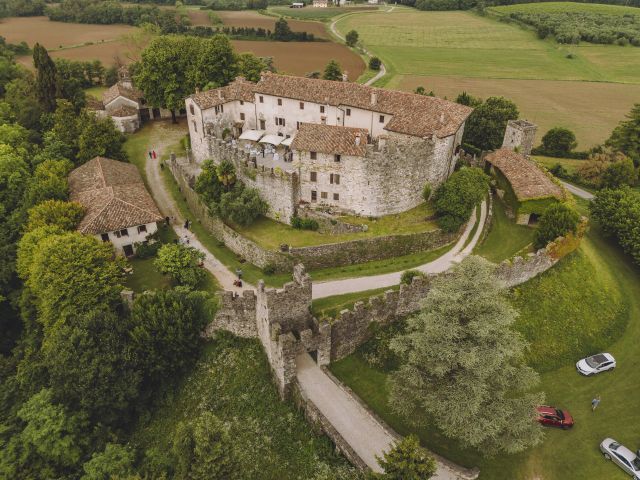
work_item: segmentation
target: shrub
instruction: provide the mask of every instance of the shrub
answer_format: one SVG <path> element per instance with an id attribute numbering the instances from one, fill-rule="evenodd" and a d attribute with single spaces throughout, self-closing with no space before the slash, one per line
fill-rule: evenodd
<path id="1" fill-rule="evenodd" d="M 271 264 L 267 264 L 262 270 L 264 274 L 269 276 L 272 275 L 276 272 L 276 268 L 275 265 Z"/>
<path id="2" fill-rule="evenodd" d="M 194 288 L 201 282 L 205 275 L 204 270 L 198 266 L 205 257 L 204 253 L 194 248 L 179 244 L 166 244 L 159 249 L 157 255 L 154 265 L 159 269 L 161 273 L 170 275 L 176 282 L 187 287 Z"/>
<path id="3" fill-rule="evenodd" d="M 473 209 L 486 195 L 489 183 L 488 177 L 479 168 L 471 167 L 463 167 L 452 175 L 449 179 L 436 190 L 433 199 L 434 206 L 439 217 L 437 221 L 440 227 L 446 231 L 453 232 L 459 229 L 468 219 Z"/>
<path id="4" fill-rule="evenodd" d="M 158 251 L 162 245 L 162 242 L 146 243 L 135 243 L 136 247 L 135 254 L 136 257 L 142 259 L 148 258 L 156 256 Z"/>
<path id="5" fill-rule="evenodd" d="M 305 230 L 310 230 L 314 231 L 318 230 L 319 226 L 318 222 L 316 220 L 309 218 L 301 218 L 296 215 L 291 218 L 291 226 L 296 229 Z"/>
<path id="6" fill-rule="evenodd" d="M 413 278 L 418 277 L 425 277 L 425 274 L 423 272 L 416 270 L 407 270 L 402 273 L 401 278 L 401 283 L 404 284 L 408 285 L 412 283 Z"/>
<path id="7" fill-rule="evenodd" d="M 610 188 L 612 189 L 619 188 L 625 185 L 634 185 L 637 178 L 637 174 L 632 161 L 628 157 L 617 162 L 610 164 L 602 174 L 601 185 L 604 188 Z"/>
<path id="8" fill-rule="evenodd" d="M 370 58 L 369 63 L 369 68 L 372 70 L 376 70 L 376 71 L 380 70 L 382 62 L 381 61 L 379 57 L 375 56 L 374 56 Z"/>
<path id="9" fill-rule="evenodd" d="M 257 190 L 252 188 L 246 188 L 241 182 L 237 182 L 232 190 L 223 194 L 217 207 L 217 213 L 223 220 L 231 222 L 241 226 L 247 226 L 251 224 L 261 216 L 265 215 L 269 208 L 267 203 L 261 199 Z"/>
<path id="10" fill-rule="evenodd" d="M 559 157 L 567 156 L 577 145 L 575 134 L 571 131 L 562 127 L 555 127 L 546 132 L 542 139 L 542 147 L 543 153 L 550 156 Z"/>
<path id="11" fill-rule="evenodd" d="M 428 202 L 431 196 L 432 189 L 430 184 L 428 183 L 423 187 L 423 190 L 422 194 L 425 201 L 426 202 Z"/>
<path id="12" fill-rule="evenodd" d="M 354 30 L 352 30 L 347 33 L 345 38 L 347 46 L 351 47 L 355 46 L 358 40 L 359 36 L 358 32 Z"/>
<path id="13" fill-rule="evenodd" d="M 550 242 L 561 236 L 564 236 L 570 232 L 576 234 L 580 218 L 579 214 L 573 209 L 562 203 L 556 203 L 549 206 L 544 212 L 540 219 L 535 235 L 535 244 L 536 248 L 543 248 Z"/>
<path id="14" fill-rule="evenodd" d="M 376 457 L 384 472 L 383 474 L 376 474 L 373 478 L 381 480 L 399 480 L 414 479 L 427 480 L 431 478 L 436 474 L 437 466 L 436 462 L 426 449 L 421 447 L 417 436 L 413 435 L 409 435 L 396 442 L 391 450 L 383 454 L 383 458 Z"/>
<path id="15" fill-rule="evenodd" d="M 556 164 L 552 166 L 549 170 L 553 175 L 559 178 L 566 178 L 569 176 L 568 172 L 561 164 L 557 163 Z"/>

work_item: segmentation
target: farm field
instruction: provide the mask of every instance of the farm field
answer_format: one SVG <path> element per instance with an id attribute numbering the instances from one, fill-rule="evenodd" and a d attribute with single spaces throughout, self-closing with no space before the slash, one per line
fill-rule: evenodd
<path id="1" fill-rule="evenodd" d="M 323 71 L 325 66 L 331 59 L 335 59 L 347 73 L 350 80 L 356 80 L 366 68 L 363 60 L 344 45 L 338 45 L 331 42 L 276 42 L 231 40 L 237 52 L 251 52 L 259 56 L 273 56 L 276 69 L 281 73 L 296 75 L 302 75 L 314 71 Z"/>
<path id="2" fill-rule="evenodd" d="M 312 20 L 327 21 L 332 18 L 341 14 L 352 12 L 377 10 L 378 7 L 365 6 L 317 8 L 309 7 L 297 9 L 281 6 L 275 6 L 273 7 L 269 7 L 267 11 L 271 14 L 278 16 L 282 16 L 304 20 Z"/>
<path id="3" fill-rule="evenodd" d="M 343 34 L 352 29 L 357 30 L 365 46 L 383 59 L 390 74 L 382 82 L 392 88 L 410 89 L 419 83 L 441 95 L 453 96 L 468 85 L 470 93 L 486 97 L 497 92 L 506 96 L 513 94 L 525 115 L 533 120 L 547 116 L 551 122 L 565 121 L 569 127 L 583 124 L 588 131 L 578 132 L 579 148 L 591 146 L 607 137 L 611 129 L 630 108 L 638 91 L 635 86 L 622 87 L 603 84 L 597 86 L 592 82 L 640 83 L 640 48 L 585 44 L 570 46 L 560 46 L 552 40 L 539 41 L 534 32 L 467 12 L 423 12 L 396 7 L 393 12 L 376 12 L 365 15 L 349 15 L 337 21 L 337 27 Z M 561 86 L 556 81 L 566 81 L 563 93 L 554 94 L 560 101 L 552 101 L 556 111 L 551 115 L 541 98 Z M 580 112 L 575 109 L 576 97 L 589 98 L 589 102 L 581 101 Z M 564 93 L 582 90 L 583 82 L 589 82 L 581 93 L 568 96 Z M 586 111 L 587 117 L 596 116 L 594 121 L 584 122 Z M 606 103 L 598 97 L 603 94 L 607 96 Z M 557 112 L 564 112 L 565 118 L 558 118 Z M 514 80 L 527 80 L 529 83 L 518 83 Z M 436 77 L 443 77 L 437 85 Z M 595 101 L 596 107 L 587 105 Z"/>
<path id="4" fill-rule="evenodd" d="M 488 10 L 492 12 L 503 13 L 519 12 L 536 13 L 563 13 L 576 12 L 597 13 L 611 15 L 618 15 L 622 16 L 626 14 L 639 15 L 638 8 L 618 5 L 595 4 L 587 3 L 565 2 L 547 2 L 543 3 L 529 3 L 510 5 L 489 7 Z"/>
<path id="5" fill-rule="evenodd" d="M 0 21 L 0 33 L 9 43 L 17 43 L 24 40 L 31 47 L 34 43 L 38 42 L 50 50 L 79 45 L 83 45 L 88 42 L 99 43 L 118 39 L 123 35 L 133 32 L 137 28 L 126 25 L 105 25 L 81 24 L 50 21 L 46 16 L 35 17 L 9 18 Z"/>
<path id="6" fill-rule="evenodd" d="M 125 42 L 117 40 L 116 41 L 108 42 L 85 46 L 51 51 L 49 53 L 52 58 L 62 58 L 79 61 L 100 60 L 106 67 L 116 64 L 127 64 L 133 62 L 128 54 L 129 50 Z M 29 68 L 33 68 L 31 56 L 24 56 L 17 59 L 19 63 Z"/>
<path id="7" fill-rule="evenodd" d="M 548 129 L 560 125 L 572 130 L 576 135 L 580 148 L 587 148 L 605 140 L 616 125 L 629 111 L 633 102 L 640 98 L 640 85 L 616 83 L 592 82 L 578 82 L 545 80 L 488 79 L 464 77 L 401 75 L 390 80 L 386 87 L 409 91 L 413 91 L 417 86 L 422 86 L 428 91 L 432 90 L 438 96 L 454 99 L 463 91 L 475 96 L 485 97 L 492 96 L 504 96 L 513 100 L 518 106 L 522 117 L 538 124 L 538 141 Z"/>
<path id="8" fill-rule="evenodd" d="M 224 26 L 237 27 L 250 27 L 267 29 L 273 31 L 275 23 L 277 19 L 272 16 L 263 15 L 255 11 L 246 10 L 242 11 L 216 11 L 215 13 L 223 22 Z M 305 21 L 291 19 L 286 20 L 293 31 L 305 31 L 319 38 L 329 38 L 324 24 L 316 21 Z"/>

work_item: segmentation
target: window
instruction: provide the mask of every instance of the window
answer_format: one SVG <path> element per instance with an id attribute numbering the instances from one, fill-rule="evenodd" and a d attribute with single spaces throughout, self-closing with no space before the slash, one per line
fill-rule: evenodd
<path id="1" fill-rule="evenodd" d="M 313 202 L 317 201 L 317 191 L 313 190 L 311 192 L 311 201 Z"/>
<path id="2" fill-rule="evenodd" d="M 240 100 L 240 105 L 243 106 L 244 105 L 244 101 L 242 100 Z"/>
<path id="3" fill-rule="evenodd" d="M 316 160 L 317 158 L 317 152 L 312 152 L 314 151 L 310 152 L 310 159 L 312 160 Z"/>
<path id="4" fill-rule="evenodd" d="M 339 195 L 338 193 L 334 193 L 333 196 L 333 200 L 335 201 L 339 201 Z"/>
<path id="5" fill-rule="evenodd" d="M 245 120 L 245 115 L 244 113 L 240 113 L 240 120 L 243 121 Z"/>
<path id="6" fill-rule="evenodd" d="M 320 113 L 325 113 L 325 106 L 321 105 L 320 108 Z"/>
<path id="7" fill-rule="evenodd" d="M 261 130 L 265 130 L 266 129 L 265 120 L 260 120 L 260 128 Z"/>
<path id="8" fill-rule="evenodd" d="M 304 102 L 300 102 L 299 105 L 300 110 L 304 110 Z"/>
<path id="9" fill-rule="evenodd" d="M 282 99 L 278 98 L 277 101 L 278 106 L 282 106 Z"/>
<path id="10" fill-rule="evenodd" d="M 346 116 L 350 116 L 351 114 L 351 110 L 352 109 L 348 108 L 346 110 Z"/>
<path id="11" fill-rule="evenodd" d="M 285 119 L 281 117 L 275 117 L 275 122 L 277 126 L 285 126 Z"/>
<path id="12" fill-rule="evenodd" d="M 223 105 L 219 105 L 214 107 L 214 110 L 216 114 L 222 113 L 224 112 L 224 108 Z"/>
<path id="13" fill-rule="evenodd" d="M 119 232 L 121 236 L 129 237 L 128 236 L 128 229 L 121 229 L 123 230 L 119 230 L 121 231 Z"/>
<path id="14" fill-rule="evenodd" d="M 339 154 L 335 154 L 334 157 L 334 161 L 336 162 L 340 162 L 341 160 L 341 155 Z"/>
<path id="15" fill-rule="evenodd" d="M 195 121 L 192 121 L 192 125 L 195 132 L 199 131 L 197 129 L 197 125 Z"/>
<path id="16" fill-rule="evenodd" d="M 327 199 L 328 197 L 328 193 L 326 192 L 321 192 L 321 199 Z"/>
<path id="17" fill-rule="evenodd" d="M 385 120 L 385 116 L 384 115 L 380 115 L 379 118 L 379 123 L 384 123 Z"/>
<path id="18" fill-rule="evenodd" d="M 259 103 L 264 103 L 264 99 L 263 96 L 259 96 Z"/>
<path id="19" fill-rule="evenodd" d="M 310 181 L 313 182 L 317 182 L 317 172 L 312 171 L 311 173 L 310 171 Z"/>
<path id="20" fill-rule="evenodd" d="M 101 238 L 103 242 L 109 241 L 109 237 L 108 233 L 103 233 L 102 235 L 101 233 Z"/>
<path id="21" fill-rule="evenodd" d="M 195 113 L 194 107 L 192 103 L 189 108 L 191 115 L 194 115 Z"/>
<path id="22" fill-rule="evenodd" d="M 336 184 L 336 185 L 340 184 L 340 175 L 338 174 L 332 174 L 334 173 L 330 174 L 330 184 Z"/>
<path id="23" fill-rule="evenodd" d="M 296 124 L 296 129 L 299 130 L 300 128 L 300 126 L 301 122 L 299 121 L 297 121 Z"/>
<path id="24" fill-rule="evenodd" d="M 147 230 L 146 225 L 141 225 L 137 227 L 138 234 L 147 232 Z"/>

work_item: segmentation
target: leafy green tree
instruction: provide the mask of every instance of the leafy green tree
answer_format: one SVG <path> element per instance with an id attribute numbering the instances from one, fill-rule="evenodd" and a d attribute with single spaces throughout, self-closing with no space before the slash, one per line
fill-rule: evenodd
<path id="1" fill-rule="evenodd" d="M 345 37 L 345 41 L 346 45 L 350 47 L 354 47 L 357 44 L 359 37 L 358 31 L 352 30 L 347 33 Z"/>
<path id="2" fill-rule="evenodd" d="M 372 56 L 369 61 L 368 65 L 371 70 L 375 70 L 376 71 L 380 70 L 382 63 L 382 62 L 379 57 L 375 56 Z"/>
<path id="3" fill-rule="evenodd" d="M 275 23 L 273 37 L 274 40 L 279 41 L 288 41 L 292 39 L 293 33 L 287 22 L 284 18 L 280 17 Z"/>
<path id="4" fill-rule="evenodd" d="M 203 88 L 209 84 L 217 87 L 226 85 L 234 79 L 238 73 L 238 66 L 232 45 L 226 35 L 218 34 L 210 38 L 201 40 L 201 42 L 198 46 L 198 51 L 196 65 L 189 70 L 195 75 L 193 81 L 194 87 Z M 184 108 L 183 104 L 180 108 Z"/>
<path id="5" fill-rule="evenodd" d="M 511 101 L 503 97 L 490 97 L 485 101 L 476 107 L 467 120 L 463 136 L 463 142 L 468 143 L 480 149 L 487 151 L 499 148 L 502 144 L 504 134 L 508 120 L 517 119 L 519 115 L 518 107 Z"/>
<path id="6" fill-rule="evenodd" d="M 200 195 L 208 205 L 217 205 L 222 194 L 225 190 L 225 186 L 221 182 L 218 175 L 218 168 L 212 160 L 206 160 L 202 165 L 202 171 L 196 180 L 195 187 L 196 192 Z"/>
<path id="7" fill-rule="evenodd" d="M 15 124 L 0 124 L 0 139 L 2 139 L 2 143 L 10 146 L 24 157 L 32 149 L 32 145 L 29 131 L 21 125 Z"/>
<path id="8" fill-rule="evenodd" d="M 542 147 L 544 154 L 556 157 L 561 157 L 569 155 L 570 153 L 577 145 L 575 134 L 571 130 L 561 127 L 554 127 L 545 133 L 542 139 Z"/>
<path id="9" fill-rule="evenodd" d="M 593 219 L 598 223 L 606 235 L 615 237 L 625 252 L 633 257 L 636 263 L 640 264 L 640 223 L 640 193 L 627 187 L 616 190 L 605 189 L 598 192 L 595 198 L 590 204 L 590 208 Z"/>
<path id="10" fill-rule="evenodd" d="M 175 111 L 184 107 L 184 99 L 194 92 L 196 75 L 192 72 L 199 56 L 198 48 L 199 40 L 192 37 L 160 36 L 154 38 L 143 52 L 134 79 L 137 86 L 144 92 L 146 101 L 154 107 L 165 107 L 171 111 L 173 123 L 177 123 Z"/>
<path id="11" fill-rule="evenodd" d="M 261 73 L 267 69 L 267 64 L 263 59 L 249 52 L 245 52 L 238 55 L 236 60 L 237 64 L 238 75 L 242 76 L 249 81 L 256 82 L 260 80 Z"/>
<path id="12" fill-rule="evenodd" d="M 56 106 L 56 95 L 57 91 L 56 76 L 56 68 L 55 64 L 48 54 L 47 50 L 37 42 L 33 48 L 33 59 L 36 72 L 36 94 L 42 110 L 46 112 L 51 112 L 55 110 Z"/>
<path id="13" fill-rule="evenodd" d="M 80 480 L 111 480 L 115 478 L 126 479 L 130 479 L 133 475 L 134 471 L 135 453 L 130 449 L 119 444 L 107 443 L 104 451 L 93 454 L 90 460 L 83 465 L 83 469 L 85 473 Z"/>
<path id="14" fill-rule="evenodd" d="M 44 149 L 49 154 L 55 153 L 49 158 L 66 158 L 70 160 L 75 160 L 78 154 L 78 139 L 82 132 L 85 120 L 91 120 L 83 117 L 81 121 L 73 105 L 68 100 L 57 100 L 57 106 L 56 110 L 51 117 L 51 128 L 44 136 Z"/>
<path id="15" fill-rule="evenodd" d="M 603 173 L 601 180 L 601 187 L 606 188 L 614 189 L 626 185 L 633 185 L 636 183 L 638 175 L 633 163 L 631 159 L 626 158 L 610 164 Z"/>
<path id="16" fill-rule="evenodd" d="M 543 248 L 550 242 L 561 236 L 565 236 L 569 233 L 576 233 L 580 218 L 579 214 L 575 210 L 563 203 L 554 203 L 545 209 L 544 213 L 540 218 L 535 234 L 535 244 L 536 248 Z"/>
<path id="17" fill-rule="evenodd" d="M 184 371 L 197 360 L 202 342 L 201 334 L 212 316 L 208 308 L 208 301 L 205 293 L 188 291 L 179 288 L 171 290 L 159 290 L 137 297 L 131 311 L 133 328 L 131 332 L 132 349 L 145 376 L 146 381 L 153 385 L 160 384 Z"/>
<path id="18" fill-rule="evenodd" d="M 205 258 L 204 253 L 194 248 L 179 244 L 164 244 L 158 251 L 157 257 L 154 261 L 154 264 L 161 273 L 169 275 L 174 281 L 181 285 L 194 288 L 202 281 L 205 276 L 205 272 L 199 265 Z"/>
<path id="19" fill-rule="evenodd" d="M 622 152 L 626 155 L 631 158 L 636 166 L 640 166 L 640 103 L 636 103 L 627 116 L 628 120 L 619 123 L 605 143 L 606 145 Z"/>
<path id="20" fill-rule="evenodd" d="M 25 206 L 32 206 L 47 200 L 66 200 L 69 195 L 69 190 L 67 178 L 68 173 L 72 170 L 73 164 L 68 160 L 65 159 L 61 160 L 45 160 L 41 163 L 37 165 L 25 193 Z"/>
<path id="21" fill-rule="evenodd" d="M 327 80 L 342 81 L 342 70 L 338 62 L 334 60 L 330 60 L 330 62 L 326 66 L 323 75 L 323 79 Z"/>
<path id="22" fill-rule="evenodd" d="M 54 225 L 48 225 L 37 228 L 33 228 L 25 233 L 20 240 L 18 244 L 18 249 L 16 269 L 19 276 L 23 279 L 28 278 L 30 274 L 35 252 L 36 252 L 40 241 L 51 236 L 64 234 L 65 232 L 60 226 Z"/>
<path id="23" fill-rule="evenodd" d="M 123 148 L 126 138 L 121 132 L 117 130 L 113 122 L 108 118 L 100 119 L 85 111 L 81 117 L 83 125 L 77 141 L 78 148 L 77 163 L 81 164 L 97 156 L 102 156 L 118 160 L 127 160 L 127 155 Z"/>
<path id="24" fill-rule="evenodd" d="M 27 73 L 20 77 L 14 79 L 5 86 L 5 95 L 4 100 L 9 104 L 14 115 L 16 122 L 26 128 L 34 131 L 38 131 L 42 129 L 41 120 L 43 111 L 36 95 L 36 80 L 33 74 Z"/>
<path id="25" fill-rule="evenodd" d="M 414 435 L 410 435 L 397 442 L 390 451 L 384 453 L 382 458 L 377 459 L 384 472 L 383 474 L 374 474 L 374 479 L 387 480 L 427 480 L 431 478 L 435 475 L 437 468 L 436 462 L 425 449 L 421 447 L 418 438 Z"/>
<path id="26" fill-rule="evenodd" d="M 69 202 L 58 200 L 46 200 L 29 209 L 28 214 L 28 220 L 26 226 L 27 231 L 46 226 L 55 226 L 68 231 L 75 229 L 84 216 L 85 209 L 82 205 L 76 202 Z"/>
<path id="27" fill-rule="evenodd" d="M 527 345 L 520 335 L 510 328 L 518 315 L 507 299 L 505 289 L 494 275 L 495 266 L 480 257 L 471 256 L 451 269 L 448 274 L 436 277 L 419 313 L 408 319 L 406 332 L 391 340 L 391 350 L 397 354 L 401 365 L 390 377 L 390 403 L 397 413 L 417 423 L 432 423 L 446 436 L 460 442 L 462 446 L 474 448 L 488 455 L 499 452 L 516 453 L 539 443 L 542 438 L 541 428 L 535 421 L 535 407 L 543 401 L 543 395 L 531 391 L 540 382 L 537 373 L 523 363 L 523 355 Z M 495 415 L 495 405 L 500 405 L 500 415 Z"/>
<path id="28" fill-rule="evenodd" d="M 235 467 L 235 459 L 234 459 L 227 427 L 211 412 L 205 411 L 192 422 L 178 424 L 173 443 L 173 452 L 176 459 L 176 474 L 178 478 L 197 480 L 224 479 L 231 477 Z"/>
<path id="29" fill-rule="evenodd" d="M 471 95 L 466 92 L 461 92 L 456 99 L 456 103 L 468 106 L 475 108 L 483 103 L 482 99 L 475 97 Z"/>
<path id="30" fill-rule="evenodd" d="M 40 321 L 46 326 L 70 313 L 81 311 L 88 311 L 99 306 L 113 306 L 119 303 L 119 297 L 121 289 L 121 262 L 113 260 L 113 247 L 109 244 L 76 232 L 69 232 L 62 235 L 55 235 L 42 239 L 33 253 L 32 262 L 26 279 L 26 284 L 34 295 Z"/>
<path id="31" fill-rule="evenodd" d="M 488 177 L 478 168 L 464 167 L 456 172 L 444 183 L 437 189 L 433 196 L 433 201 L 438 217 L 437 221 L 440 227 L 449 232 L 457 231 L 468 219 L 473 209 L 487 194 L 489 183 Z"/>
<path id="32" fill-rule="evenodd" d="M 8 215 L 16 209 L 22 201 L 25 190 L 29 182 L 31 177 L 28 165 L 20 154 L 13 148 L 8 145 L 0 143 L 0 218 Z"/>
<path id="33" fill-rule="evenodd" d="M 248 226 L 261 216 L 266 215 L 269 207 L 267 203 L 261 198 L 258 191 L 252 188 L 247 188 L 239 182 L 232 191 L 227 192 L 222 195 L 218 207 L 218 213 L 223 220 L 228 221 L 241 226 Z"/>
<path id="34" fill-rule="evenodd" d="M 236 181 L 235 169 L 232 163 L 224 159 L 216 168 L 216 172 L 218 180 L 224 187 L 225 191 L 230 191 Z"/>

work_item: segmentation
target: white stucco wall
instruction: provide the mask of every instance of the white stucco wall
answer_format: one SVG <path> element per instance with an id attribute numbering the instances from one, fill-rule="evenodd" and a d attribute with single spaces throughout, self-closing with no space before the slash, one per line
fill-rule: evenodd
<path id="1" fill-rule="evenodd" d="M 158 227 L 156 221 L 145 225 L 147 231 L 138 233 L 138 226 L 127 227 L 128 236 L 123 236 L 117 237 L 115 231 L 108 232 L 109 240 L 113 245 L 118 254 L 123 254 L 123 247 L 126 245 L 131 245 L 135 249 L 134 244 L 146 241 L 147 237 L 157 231 Z M 94 235 L 97 239 L 102 241 L 102 235 Z"/>

